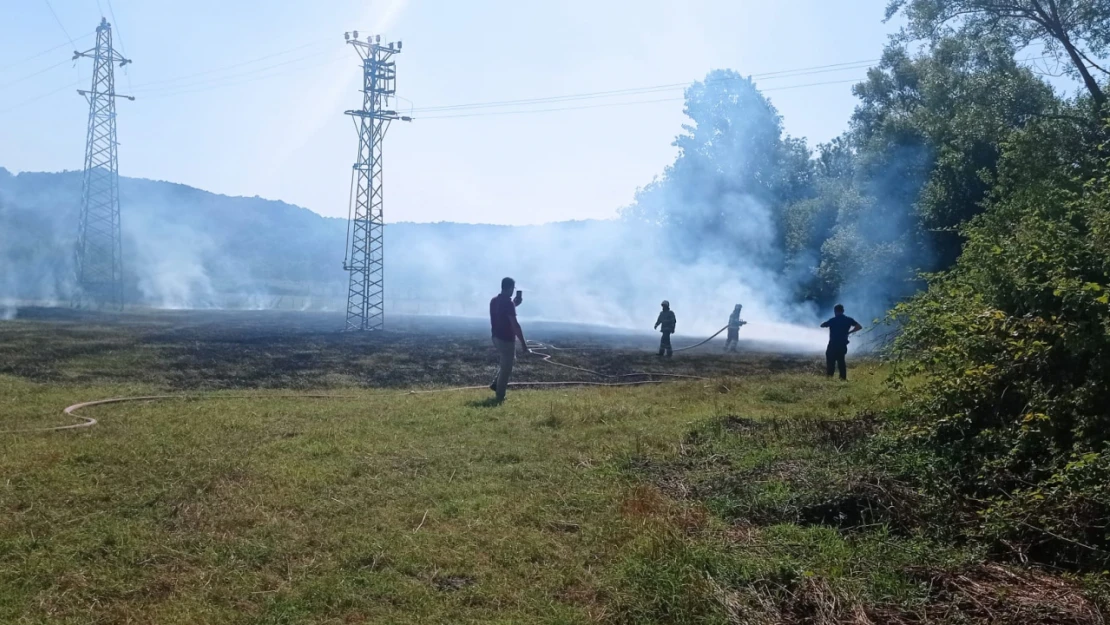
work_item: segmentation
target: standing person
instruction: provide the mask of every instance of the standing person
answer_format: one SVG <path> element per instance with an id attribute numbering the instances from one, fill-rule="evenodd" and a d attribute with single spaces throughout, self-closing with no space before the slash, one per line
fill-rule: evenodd
<path id="1" fill-rule="evenodd" d="M 834 317 L 821 324 L 821 328 L 829 328 L 829 340 L 826 352 L 827 366 L 827 376 L 831 378 L 835 368 L 839 367 L 839 376 L 841 380 L 846 380 L 846 363 L 845 359 L 849 342 L 849 335 L 862 330 L 862 326 L 854 319 L 845 315 L 843 305 L 837 304 L 834 308 Z"/>
<path id="2" fill-rule="evenodd" d="M 654 327 L 661 330 L 662 334 L 658 355 L 661 356 L 671 357 L 673 352 L 670 341 L 670 336 L 674 333 L 676 325 L 676 317 L 674 312 L 670 310 L 669 301 L 665 300 L 661 304 L 662 310 L 658 317 Z"/>
<path id="3" fill-rule="evenodd" d="M 517 291 L 515 299 L 511 299 L 515 286 L 515 281 L 509 276 L 501 281 L 501 293 L 490 300 L 490 314 L 492 341 L 499 358 L 499 369 L 489 388 L 495 392 L 497 401 L 504 401 L 515 358 L 515 343 L 518 338 L 524 353 L 529 353 L 522 330 L 517 320 L 515 308 L 522 302 L 522 293 Z"/>
<path id="4" fill-rule="evenodd" d="M 727 333 L 725 348 L 726 351 L 735 352 L 738 344 L 738 333 L 741 326 L 747 323 L 740 319 L 742 305 L 737 304 L 734 309 L 728 320 Z"/>

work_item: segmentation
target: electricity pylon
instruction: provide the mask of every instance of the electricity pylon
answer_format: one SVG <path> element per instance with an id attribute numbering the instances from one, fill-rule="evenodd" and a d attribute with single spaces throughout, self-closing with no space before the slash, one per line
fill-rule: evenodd
<path id="1" fill-rule="evenodd" d="M 358 155 L 352 171 L 352 185 L 344 269 L 350 273 L 345 330 L 382 330 L 384 326 L 384 229 L 382 175 L 382 152 L 384 138 L 392 120 L 412 121 L 410 117 L 400 115 L 389 107 L 396 88 L 396 67 L 392 57 L 401 51 L 401 41 L 382 45 L 380 35 L 367 37 L 366 42 L 360 41 L 356 32 L 344 34 L 347 43 L 353 46 L 362 61 L 364 95 L 362 109 L 345 111 L 353 118 L 359 137 Z"/>
<path id="2" fill-rule="evenodd" d="M 75 255 L 76 283 L 73 300 L 74 306 L 90 305 L 123 307 L 122 247 L 120 222 L 115 99 L 120 96 L 134 101 L 134 97 L 115 94 L 114 65 L 124 66 L 131 62 L 113 49 L 111 25 L 103 18 L 96 30 L 97 38 L 96 47 L 84 52 L 74 51 L 74 60 L 84 57 L 94 59 L 90 91 L 77 91 L 89 101 L 89 116 L 78 233 Z"/>

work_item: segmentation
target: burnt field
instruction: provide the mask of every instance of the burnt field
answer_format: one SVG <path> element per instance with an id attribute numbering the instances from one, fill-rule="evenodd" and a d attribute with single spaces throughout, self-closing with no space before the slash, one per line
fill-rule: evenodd
<path id="1" fill-rule="evenodd" d="M 342 333 L 343 317 L 340 313 L 265 311 L 151 311 L 104 313 L 55 308 L 20 309 L 16 319 L 0 324 L 0 373 L 39 382 L 100 383 L 133 383 L 171 390 L 265 388 L 406 387 L 486 384 L 495 366 L 485 319 L 392 316 L 384 333 Z M 742 340 L 739 354 L 722 354 L 722 338 L 664 361 L 653 354 L 659 335 L 572 324 L 525 322 L 526 337 L 561 349 L 550 351 L 553 360 L 611 376 L 639 373 L 664 373 L 719 378 L 762 373 L 819 372 L 821 364 L 816 355 L 777 354 L 768 346 Z M 518 381 L 606 381 L 610 379 L 551 365 L 536 357 L 520 357 L 513 378 Z M 693 344 L 705 337 L 674 337 L 675 348 Z"/>

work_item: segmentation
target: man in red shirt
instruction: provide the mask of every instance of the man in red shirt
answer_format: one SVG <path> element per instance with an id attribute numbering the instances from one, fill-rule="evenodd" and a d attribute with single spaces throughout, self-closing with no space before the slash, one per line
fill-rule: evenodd
<path id="1" fill-rule="evenodd" d="M 517 321 L 515 309 L 522 301 L 522 294 L 518 291 L 514 300 L 512 296 L 516 282 L 509 276 L 502 280 L 500 294 L 490 300 L 490 316 L 493 344 L 499 355 L 499 370 L 490 387 L 495 393 L 498 401 L 504 400 L 515 357 L 515 342 L 518 338 L 523 351 L 530 354 L 521 327 Z"/>

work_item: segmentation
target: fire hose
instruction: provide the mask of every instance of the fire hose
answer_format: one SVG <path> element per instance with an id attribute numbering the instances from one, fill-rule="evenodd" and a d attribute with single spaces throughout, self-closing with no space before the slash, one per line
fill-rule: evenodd
<path id="1" fill-rule="evenodd" d="M 540 357 L 541 363 L 582 372 L 612 381 L 605 382 L 576 380 L 568 381 L 526 382 L 512 382 L 508 385 L 515 388 L 534 388 L 568 386 L 633 386 L 659 383 L 663 380 L 651 378 L 668 378 L 698 380 L 709 379 L 701 376 L 658 372 L 634 372 L 622 374 L 609 374 L 552 360 L 552 355 L 545 351 L 584 351 L 592 348 L 562 348 L 546 343 L 529 340 L 526 345 L 530 351 Z M 359 396 L 345 395 L 307 394 L 260 395 L 256 394 L 236 394 L 211 396 L 189 395 L 155 395 L 111 398 L 82 402 L 68 406 L 63 411 L 64 415 L 82 420 L 80 423 L 42 428 L 17 430 L 0 430 L 0 434 L 8 434 L 65 431 L 88 428 L 97 425 L 97 419 L 76 414 L 78 410 L 99 405 L 146 401 L 161 401 L 173 399 L 207 400 L 220 399 L 226 400 L 233 399 L 359 399 Z M 402 394 L 410 395 L 486 389 L 485 385 L 470 386 L 408 391 Z M 682 351 L 702 346 L 727 329 L 727 325 L 711 336 L 696 344 L 673 350 Z M 650 378 L 639 380 L 627 380 L 627 378 Z"/>
<path id="2" fill-rule="evenodd" d="M 684 351 L 698 347 L 707 343 L 724 331 L 728 328 L 728 324 L 720 329 L 715 333 L 711 336 L 704 340 L 696 344 L 672 350 L 675 352 Z"/>

